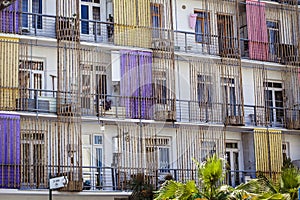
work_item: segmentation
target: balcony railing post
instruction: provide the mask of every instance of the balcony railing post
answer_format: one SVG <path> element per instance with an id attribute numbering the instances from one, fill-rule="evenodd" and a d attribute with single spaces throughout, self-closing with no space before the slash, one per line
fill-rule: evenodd
<path id="1" fill-rule="evenodd" d="M 95 29 L 94 34 L 95 34 L 94 37 L 94 41 L 97 42 L 97 22 L 94 22 L 94 31 Z"/>
<path id="2" fill-rule="evenodd" d="M 34 25 L 35 25 L 34 29 L 35 27 L 34 32 L 35 36 L 37 36 L 37 25 L 38 25 L 37 21 L 38 17 L 37 14 L 34 14 L 34 20 L 35 18 Z"/>
<path id="3" fill-rule="evenodd" d="M 35 89 L 34 92 L 35 106 L 36 111 L 37 113 L 39 108 L 38 103 L 38 90 Z"/>
<path id="4" fill-rule="evenodd" d="M 188 47 L 187 42 L 187 33 L 183 33 L 185 34 L 185 52 L 187 52 L 187 45 Z"/>
<path id="5" fill-rule="evenodd" d="M 256 106 L 254 106 L 254 123 L 256 127 L 257 125 L 257 115 Z"/>

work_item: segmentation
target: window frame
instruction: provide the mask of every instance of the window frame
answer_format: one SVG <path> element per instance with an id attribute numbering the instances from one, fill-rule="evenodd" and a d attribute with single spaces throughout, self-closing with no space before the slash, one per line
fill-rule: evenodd
<path id="1" fill-rule="evenodd" d="M 284 122 L 282 121 L 284 118 L 284 97 L 283 99 L 284 93 L 284 86 L 283 82 L 271 80 L 266 81 L 268 82 L 264 82 L 264 90 L 265 106 L 267 110 L 267 116 L 269 119 L 269 123 L 278 123 L 282 124 Z M 280 101 L 276 100 L 276 92 L 281 92 L 282 99 Z M 282 105 L 282 109 L 278 110 L 277 108 L 281 108 L 276 106 L 276 102 L 281 102 L 283 106 Z M 281 87 L 274 86 L 274 84 L 280 84 Z M 271 100 L 267 97 L 269 97 L 269 92 L 271 92 Z M 269 105 L 269 102 L 273 103 L 271 104 L 273 105 Z M 280 120 L 281 118 L 281 121 L 277 121 Z"/>
<path id="2" fill-rule="evenodd" d="M 212 78 L 214 78 L 210 75 L 209 75 L 198 73 L 197 76 L 197 101 L 200 107 L 201 106 L 212 106 L 213 98 L 213 87 Z M 201 93 L 200 88 L 199 86 L 200 86 L 201 84 L 204 91 L 204 96 L 199 93 Z M 204 78 L 200 79 L 200 76 Z M 202 98 L 199 97 L 201 96 Z"/>
<path id="3" fill-rule="evenodd" d="M 210 23 L 210 13 L 209 11 L 205 11 L 196 9 L 194 10 L 194 14 L 197 14 L 195 28 L 195 40 L 197 43 L 210 44 L 211 42 L 210 34 L 211 30 Z M 201 29 L 198 33 L 197 30 L 197 29 L 199 22 L 201 25 Z M 200 14 L 205 16 L 199 16 Z"/>
<path id="4" fill-rule="evenodd" d="M 25 77 L 21 76 L 19 76 L 19 86 L 23 89 L 29 89 L 28 98 L 31 98 L 35 96 L 34 90 L 40 90 L 37 92 L 38 96 L 42 96 L 42 91 L 40 91 L 44 89 L 45 80 L 44 76 L 45 70 L 45 61 L 41 60 L 35 60 L 37 59 L 31 60 L 26 60 L 20 59 L 19 62 L 19 66 L 18 73 L 26 73 L 29 75 L 29 79 L 26 81 L 29 81 L 29 88 L 27 82 L 27 86 L 23 87 L 21 83 L 20 85 L 20 81 L 24 81 L 21 79 Z M 35 75 L 39 75 L 40 77 L 40 83 L 38 88 L 34 87 L 36 86 Z M 33 63 L 42 65 L 42 69 L 33 69 Z M 20 67 L 23 65 L 25 67 Z"/>
<path id="5" fill-rule="evenodd" d="M 93 21 L 101 21 L 101 1 L 98 2 L 100 3 L 95 2 L 95 0 L 85 1 L 81 0 L 80 5 L 80 34 L 87 35 L 95 35 L 96 31 L 97 32 L 97 36 L 100 36 L 101 34 L 101 25 L 100 23 L 96 23 L 97 25 L 97 31 L 95 28 L 95 22 Z M 85 17 L 84 20 L 88 20 L 89 21 L 82 21 L 82 7 L 85 6 L 87 7 L 87 19 Z M 93 19 L 95 18 L 94 13 L 94 8 L 100 9 L 99 10 L 99 19 Z M 87 29 L 82 29 L 85 27 Z M 91 21 L 93 22 L 90 22 Z"/>
<path id="6" fill-rule="evenodd" d="M 150 5 L 151 24 L 152 30 L 152 38 L 162 38 L 162 34 L 161 30 L 163 27 L 163 10 L 164 12 L 163 7 L 164 9 L 163 4 L 159 3 L 155 3 L 151 2 Z M 153 21 L 157 22 L 157 25 L 153 23 L 155 22 Z M 155 9 L 157 9 L 157 14 L 155 10 Z M 154 20 L 154 18 L 157 18 L 157 20 Z"/>
<path id="7" fill-rule="evenodd" d="M 169 137 L 156 137 L 154 138 L 145 138 L 145 147 L 146 157 L 147 161 L 148 159 L 147 155 L 150 154 L 154 153 L 154 155 L 157 159 L 156 167 L 158 167 L 159 171 L 162 172 L 168 172 L 171 167 L 171 138 Z M 167 164 L 163 164 L 164 161 L 160 160 L 162 159 L 161 152 L 162 149 L 167 149 L 167 150 L 168 155 L 164 157 L 168 157 L 168 159 Z M 158 141 L 162 140 L 160 141 L 166 141 L 165 143 L 161 143 Z M 149 164 L 154 164 L 152 163 L 151 163 Z M 152 150 L 150 151 L 147 150 Z M 164 166 L 161 165 L 166 165 Z"/>
<path id="8" fill-rule="evenodd" d="M 41 14 L 43 14 L 44 7 L 43 5 L 43 1 L 41 0 L 22 0 L 21 6 L 22 8 L 22 12 L 26 12 L 24 13 L 22 14 L 22 18 L 21 23 L 22 21 L 22 28 L 28 28 L 32 27 L 34 29 L 43 29 L 43 17 L 39 15 L 34 15 L 34 13 Z M 38 4 L 37 8 L 38 10 L 36 13 L 34 10 L 34 4 Z M 35 21 L 37 18 L 37 28 L 35 25 Z M 31 15 L 25 13 L 32 13 Z"/>
<path id="9" fill-rule="evenodd" d="M 237 106 L 236 87 L 235 82 L 236 84 L 236 78 L 234 77 L 221 77 L 222 91 L 223 92 L 226 105 L 226 116 L 237 116 L 239 115 Z M 233 90 L 233 94 L 232 96 L 232 92 Z M 234 103 L 231 103 L 232 102 Z"/>

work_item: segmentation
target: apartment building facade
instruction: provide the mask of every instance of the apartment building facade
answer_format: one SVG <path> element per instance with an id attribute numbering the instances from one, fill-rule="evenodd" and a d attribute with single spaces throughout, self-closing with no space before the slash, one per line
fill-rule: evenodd
<path id="1" fill-rule="evenodd" d="M 215 153 L 228 161 L 226 181 L 233 187 L 261 173 L 271 177 L 279 175 L 284 161 L 289 158 L 299 167 L 300 119 L 299 104 L 300 100 L 299 83 L 299 1 L 211 0 L 145 0 L 133 1 L 111 0 L 58 0 L 54 1 L 32 0 L 18 0 L 6 5 L 1 0 L 0 38 L 0 188 L 33 189 L 44 189 L 49 187 L 49 177 L 67 176 L 69 181 L 65 191 L 99 190 L 128 190 L 128 181 L 137 174 L 143 174 L 155 187 L 168 174 L 181 181 L 197 178 L 196 166 L 192 159 L 204 161 L 206 157 Z"/>

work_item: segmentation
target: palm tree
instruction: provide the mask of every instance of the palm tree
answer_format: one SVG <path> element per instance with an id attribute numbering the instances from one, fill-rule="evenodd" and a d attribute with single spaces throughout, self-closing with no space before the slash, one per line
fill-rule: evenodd
<path id="1" fill-rule="evenodd" d="M 224 164 L 223 160 L 219 158 L 215 155 L 208 158 L 206 162 L 200 163 L 194 160 L 198 168 L 199 179 L 201 182 L 201 186 L 202 190 L 199 189 L 194 181 L 189 181 L 186 183 L 177 182 L 172 180 L 165 182 L 158 192 L 158 194 L 155 200 L 163 200 L 172 199 L 189 200 L 196 199 L 219 200 L 226 199 L 229 194 L 229 190 L 221 190 L 220 184 L 224 178 L 225 174 L 223 168 Z"/>

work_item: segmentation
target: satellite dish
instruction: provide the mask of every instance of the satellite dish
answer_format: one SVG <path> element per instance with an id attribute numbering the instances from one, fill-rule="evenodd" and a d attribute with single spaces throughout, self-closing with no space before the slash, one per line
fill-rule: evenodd
<path id="1" fill-rule="evenodd" d="M 4 7 L 8 7 L 11 3 L 11 1 L 5 0 L 2 2 L 2 4 Z"/>

